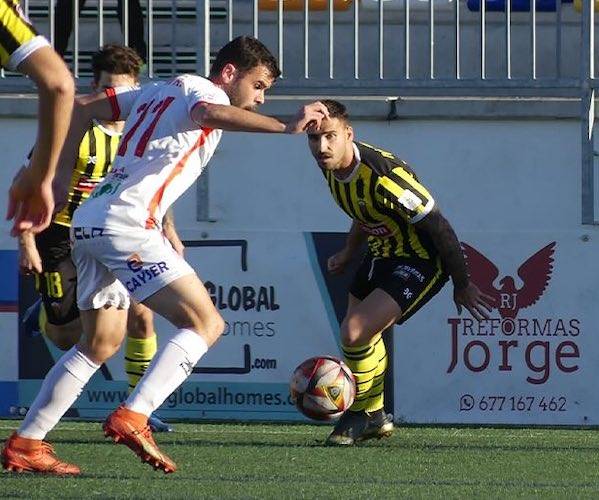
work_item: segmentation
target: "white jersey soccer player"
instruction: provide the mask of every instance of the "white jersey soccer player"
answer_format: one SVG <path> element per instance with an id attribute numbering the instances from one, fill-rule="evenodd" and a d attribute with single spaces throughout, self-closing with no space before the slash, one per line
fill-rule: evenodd
<path id="1" fill-rule="evenodd" d="M 113 170 L 93 193 L 90 201 L 77 212 L 78 225 L 92 225 L 115 228 L 153 228 L 161 221 L 165 211 L 199 176 L 214 153 L 222 135 L 222 130 L 203 127 L 192 120 L 191 110 L 201 103 L 229 105 L 230 101 L 225 92 L 207 79 L 194 75 L 183 75 L 170 81 L 147 85 L 142 88 L 119 88 L 106 90 L 115 120 L 127 118 L 121 141 L 113 165 Z"/>
<path id="2" fill-rule="evenodd" d="M 280 73 L 275 59 L 261 42 L 251 37 L 237 37 L 220 50 L 212 66 L 209 79 L 193 76 L 180 76 L 168 82 L 133 88 L 108 90 L 106 94 L 84 97 L 78 100 L 62 156 L 65 160 L 76 153 L 81 138 L 91 118 L 108 119 L 128 118 L 112 171 L 74 215 L 72 225 L 73 259 L 77 266 L 79 306 L 84 333 L 78 345 L 63 355 L 47 375 L 37 396 L 19 429 L 9 438 L 2 452 L 3 467 L 10 470 L 74 475 L 80 472 L 78 466 L 61 461 L 43 439 L 73 403 L 98 368 L 117 351 L 125 335 L 129 294 L 171 322 L 178 330 L 155 357 L 144 375 L 123 405 L 109 416 L 103 426 L 106 435 L 129 447 L 145 462 L 165 472 L 175 472 L 176 464 L 158 449 L 148 426 L 148 417 L 191 374 L 193 367 L 223 332 L 224 322 L 195 272 L 164 238 L 158 228 L 164 212 L 199 176 L 214 152 L 223 130 L 276 133 L 299 133 L 309 128 L 317 130 L 329 111 L 320 103 L 307 104 L 288 124 L 251 111 L 264 102 L 264 94 Z"/>
<path id="3" fill-rule="evenodd" d="M 72 228 L 73 258 L 80 271 L 78 301 L 82 309 L 94 309 L 108 305 L 127 307 L 129 293 L 140 302 L 177 278 L 194 272 L 163 237 L 161 231 L 147 231 L 158 227 L 168 207 L 192 185 L 201 173 L 214 153 L 222 135 L 222 130 L 204 127 L 193 122 L 191 111 L 201 103 L 229 105 L 230 101 L 225 92 L 206 79 L 195 75 L 183 75 L 170 81 L 147 85 L 142 88 L 119 88 L 106 90 L 113 112 L 113 120 L 127 119 L 112 170 L 94 190 L 89 199 L 74 214 Z M 111 286 L 104 286 L 102 295 L 96 293 L 99 285 L 111 281 Z M 119 244 L 118 239 L 124 234 L 128 245 Z"/>

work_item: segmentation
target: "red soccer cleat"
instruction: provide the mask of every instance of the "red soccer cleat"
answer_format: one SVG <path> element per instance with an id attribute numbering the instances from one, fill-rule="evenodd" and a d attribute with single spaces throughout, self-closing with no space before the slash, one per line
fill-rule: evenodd
<path id="1" fill-rule="evenodd" d="M 166 455 L 159 450 L 154 440 L 145 415 L 135 412 L 121 406 L 109 416 L 102 426 L 106 437 L 110 437 L 117 443 L 125 444 L 128 447 L 145 462 L 153 466 L 156 470 L 160 469 L 167 473 L 175 472 L 177 468 L 176 464 Z"/>
<path id="2" fill-rule="evenodd" d="M 30 472 L 57 475 L 76 475 L 80 474 L 80 469 L 75 465 L 62 461 L 56 456 L 52 447 L 49 443 L 42 440 L 29 439 L 20 436 L 15 432 L 10 437 L 3 448 L 1 456 L 3 468 L 9 471 L 20 473 L 23 472 Z"/>

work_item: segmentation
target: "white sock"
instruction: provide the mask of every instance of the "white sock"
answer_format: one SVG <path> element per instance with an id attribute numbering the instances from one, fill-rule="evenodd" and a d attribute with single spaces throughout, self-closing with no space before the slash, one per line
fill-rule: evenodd
<path id="1" fill-rule="evenodd" d="M 84 355 L 74 346 L 62 356 L 47 374 L 38 394 L 31 406 L 17 432 L 19 436 L 31 439 L 44 439 L 47 433 L 57 424 L 60 419 L 76 400 L 89 380 L 100 367 Z"/>
<path id="2" fill-rule="evenodd" d="M 193 368 L 199 360 L 208 350 L 208 346 L 202 337 L 192 330 L 186 329 L 180 329 L 170 341 L 155 356 L 141 379 L 124 404 L 125 407 L 131 410 L 148 416 L 160 406 L 168 396 L 178 388 L 188 377 L 192 372 Z"/>

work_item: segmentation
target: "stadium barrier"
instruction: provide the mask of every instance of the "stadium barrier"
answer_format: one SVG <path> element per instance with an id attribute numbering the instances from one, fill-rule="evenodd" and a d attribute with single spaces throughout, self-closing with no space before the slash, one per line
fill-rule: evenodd
<path id="1" fill-rule="evenodd" d="M 467 314 L 457 315 L 450 285 L 390 337 L 394 346 L 395 419 L 412 423 L 475 423 L 593 425 L 599 424 L 599 396 L 590 380 L 597 378 L 599 344 L 594 333 L 599 322 L 595 262 L 599 241 L 598 228 L 580 226 L 576 202 L 579 178 L 571 172 L 580 152 L 571 146 L 579 128 L 575 120 L 406 120 L 391 122 L 354 119 L 357 136 L 401 153 L 424 181 L 466 245 L 473 281 L 497 300 L 489 320 L 477 322 Z M 326 258 L 342 246 L 349 221 L 332 203 L 327 188 L 301 137 L 257 136 L 250 141 L 245 134 L 225 134 L 222 147 L 213 159 L 213 214 L 217 223 L 196 222 L 193 195 L 175 206 L 177 223 L 187 244 L 186 257 L 205 282 L 209 293 L 227 323 L 224 335 L 182 389 L 170 396 L 160 412 L 166 417 L 192 419 L 289 420 L 302 419 L 286 398 L 288 377 L 295 366 L 308 357 L 320 354 L 339 355 L 337 336 L 351 273 L 337 277 L 326 273 Z M 0 365 L 0 414 L 10 417 L 26 410 L 45 375 L 60 354 L 41 334 L 36 336 L 17 320 L 17 302 L 21 317 L 36 298 L 31 282 L 23 278 L 17 298 L 17 259 L 15 250 L 0 253 L 0 273 L 7 278 L 0 292 L 0 329 L 5 339 Z M 95 376 L 70 415 L 84 418 L 101 418 L 127 392 L 122 351 Z M 162 345 L 173 332 L 173 328 L 157 317 L 156 330 Z M 17 142 L 14 122 L 6 131 Z M 33 120 L 28 135 L 35 132 Z"/>
<path id="2" fill-rule="evenodd" d="M 330 1 L 325 11 L 285 12 L 283 1 L 276 1 L 276 11 L 261 10 L 258 0 L 245 2 L 197 2 L 187 20 L 200 41 L 192 50 L 200 73 L 205 73 L 215 48 L 242 31 L 256 34 L 278 53 L 285 73 L 275 93 L 308 95 L 451 96 L 573 98 L 581 100 L 582 224 L 595 224 L 594 131 L 595 88 L 594 3 L 586 2 L 581 15 L 571 12 L 571 6 L 557 2 L 555 12 L 539 13 L 536 7 L 524 14 L 512 12 L 509 1 L 505 11 L 489 12 L 487 1 L 474 13 L 457 2 L 354 2 L 348 10 L 336 11 Z M 599 403 L 588 381 L 595 369 L 596 349 L 590 333 L 597 323 L 592 304 L 596 286 L 587 264 L 594 259 L 592 236 L 564 231 L 538 231 L 527 225 L 517 243 L 505 228 L 490 234 L 466 233 L 462 238 L 498 268 L 515 270 L 552 244 L 553 268 L 536 303 L 520 310 L 513 290 L 498 290 L 504 308 L 495 310 L 489 323 L 475 324 L 447 313 L 451 305 L 448 289 L 426 314 L 413 319 L 408 338 L 397 339 L 396 371 L 396 418 L 410 422 L 597 424 Z M 235 345 L 207 358 L 208 367 L 226 371 L 220 381 L 213 372 L 210 384 L 195 382 L 170 398 L 165 408 L 169 415 L 208 418 L 271 418 L 280 410 L 280 419 L 298 418 L 286 402 L 284 376 L 293 364 L 310 355 L 334 351 L 337 309 L 320 267 L 315 234 L 246 235 L 251 248 L 266 246 L 260 253 L 269 257 L 268 261 L 250 262 L 260 270 L 252 279 L 242 279 L 248 271 L 224 269 L 219 260 L 210 265 L 210 245 L 198 246 L 190 257 L 200 269 L 213 269 L 211 294 L 231 315 L 224 344 Z M 30 370 L 49 368 L 56 354 L 43 338 L 24 340 L 22 331 L 18 348 L 34 350 L 45 359 L 31 358 L 32 352 L 21 350 L 20 381 L 2 383 L 1 415 L 15 415 L 24 410 L 39 385 L 39 375 Z M 79 416 L 98 416 L 122 397 L 125 382 L 113 376 L 120 368 L 118 357 L 84 394 L 85 400 L 76 410 Z M 263 281 L 286 263 L 273 263 L 274 248 L 302 248 L 301 256 L 286 275 Z M 290 311 L 284 329 L 305 325 L 307 335 L 290 355 L 286 337 L 276 337 L 282 311 Z M 451 75 L 440 78 L 439 29 L 451 31 Z M 528 57 L 525 71 L 514 71 L 517 55 L 512 46 L 516 26 L 520 35 L 526 30 Z M 534 56 L 545 42 L 536 29 L 554 32 L 551 71 Z M 426 29 L 425 71 L 413 60 L 414 36 L 416 29 Z M 475 47 L 479 52 L 475 76 L 465 71 L 464 52 Z M 399 33 L 408 46 L 389 57 L 390 32 Z M 5 78 L 2 90 L 27 88 L 28 83 L 16 78 Z M 295 296 L 280 297 L 285 283 L 300 284 L 297 275 L 303 280 Z M 230 234 L 213 234 L 205 240 L 216 242 L 241 238 L 238 230 Z M 5 315 L 15 315 L 16 297 L 10 296 L 4 301 Z M 568 171 L 548 170 L 546 176 L 556 179 L 568 178 Z M 477 44 L 465 43 L 462 28 L 476 34 Z M 148 0 L 148 20 L 156 20 L 153 9 L 161 4 Z M 501 74 L 488 72 L 491 61 L 502 62 Z M 249 368 L 254 378 L 240 384 L 236 379 Z M 499 38 L 502 57 L 489 58 L 490 40 L 496 57 Z M 535 263 L 536 272 L 548 274 L 545 261 Z M 175 27 L 182 12 L 164 18 Z M 150 50 L 148 77 L 153 77 L 153 50 Z M 235 319 L 244 303 L 250 304 L 245 315 Z M 150 47 L 157 23 L 147 30 Z M 569 39 L 567 58 L 559 45 Z M 260 294 L 265 305 L 260 311 L 255 310 Z M 10 332 L 14 325 L 7 319 L 2 329 Z M 579 195 L 568 182 L 568 197 Z M 559 200 L 562 211 L 567 213 L 570 205 Z M 339 55 L 349 56 L 349 65 L 343 65 Z M 32 299 L 31 291 L 21 302 L 24 306 Z M 307 305 L 293 312 L 294 302 Z M 547 196 L 558 201 L 558 189 Z M 15 268 L 14 253 L 10 257 L 10 270 Z M 287 43 L 289 31 L 299 35 Z M 501 185 L 502 177 L 496 176 L 492 184 Z M 384 137 L 385 126 L 374 131 Z M 507 219 L 516 218 L 506 207 Z M 434 353 L 421 348 L 435 345 Z M 570 31 L 574 22 L 577 38 Z M 521 192 L 519 201 L 530 194 Z"/>

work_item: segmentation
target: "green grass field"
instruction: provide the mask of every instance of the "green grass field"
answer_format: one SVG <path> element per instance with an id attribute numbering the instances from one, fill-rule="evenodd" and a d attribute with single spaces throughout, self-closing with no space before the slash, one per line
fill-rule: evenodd
<path id="1" fill-rule="evenodd" d="M 66 422 L 58 426 L 49 437 L 62 458 L 75 462 L 83 469 L 79 478 L 62 478 L 3 473 L 0 477 L 0 497 L 19 498 L 216 498 L 329 498 L 458 497 L 597 497 L 599 493 L 599 433 L 591 430 L 573 430 L 409 427 L 397 429 L 393 438 L 366 443 L 349 449 L 328 448 L 323 445 L 328 427 L 301 425 L 216 424 L 177 424 L 175 433 L 156 436 L 160 445 L 179 464 L 179 472 L 166 476 L 144 465 L 126 448 L 104 439 L 99 424 Z M 0 439 L 5 440 L 17 422 L 0 420 Z"/>

